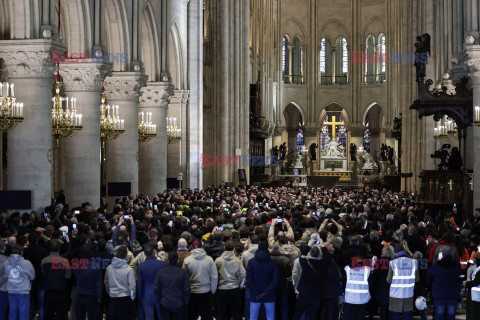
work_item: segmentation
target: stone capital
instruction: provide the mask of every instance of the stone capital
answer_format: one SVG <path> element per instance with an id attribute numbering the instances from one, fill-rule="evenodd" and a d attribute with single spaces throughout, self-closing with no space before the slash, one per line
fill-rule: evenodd
<path id="1" fill-rule="evenodd" d="M 52 63 L 52 51 L 65 51 L 64 47 L 50 40 L 40 39 L 33 40 L 4 40 L 0 41 L 0 56 L 4 61 L 5 69 L 2 73 L 9 79 L 42 78 L 52 78 L 54 74 L 54 63 Z"/>
<path id="2" fill-rule="evenodd" d="M 165 106 L 169 103 L 169 98 L 173 93 L 173 85 L 167 82 L 148 82 L 146 86 L 141 89 L 142 95 L 140 98 L 141 106 L 144 107 L 156 107 Z"/>
<path id="3" fill-rule="evenodd" d="M 189 100 L 189 94 L 190 94 L 189 90 L 174 90 L 172 96 L 170 96 L 169 103 L 170 104 L 188 104 Z"/>
<path id="4" fill-rule="evenodd" d="M 107 100 L 111 101 L 120 100 L 125 101 L 138 99 L 141 94 L 141 88 L 146 86 L 148 76 L 143 73 L 139 72 L 113 72 L 111 77 L 107 77 L 104 82 L 105 92 Z"/>
<path id="5" fill-rule="evenodd" d="M 471 45 L 466 47 L 466 54 L 468 55 L 468 59 L 466 62 L 466 64 L 469 68 L 473 86 L 479 86 L 480 84 L 480 45 Z"/>
<path id="6" fill-rule="evenodd" d="M 67 59 L 65 63 L 60 64 L 60 72 L 63 78 L 64 87 L 66 92 L 98 92 L 101 90 L 105 78 L 112 75 L 112 64 L 97 63 L 90 61 L 83 63 L 68 63 Z"/>

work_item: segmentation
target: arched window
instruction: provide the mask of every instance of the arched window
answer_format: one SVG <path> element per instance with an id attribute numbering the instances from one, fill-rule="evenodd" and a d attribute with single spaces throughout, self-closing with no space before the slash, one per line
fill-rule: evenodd
<path id="1" fill-rule="evenodd" d="M 369 35 L 366 40 L 366 59 L 364 60 L 365 64 L 365 83 L 375 83 L 376 81 L 376 67 L 377 63 L 375 61 L 374 57 L 376 53 L 375 46 L 375 38 L 373 35 Z"/>
<path id="2" fill-rule="evenodd" d="M 303 82 L 303 77 L 302 54 L 303 56 L 302 48 L 302 44 L 300 39 L 296 36 L 293 41 L 293 50 L 292 54 L 293 66 L 292 83 L 297 84 L 302 84 Z"/>
<path id="3" fill-rule="evenodd" d="M 348 56 L 347 41 L 344 37 L 340 37 L 336 39 L 335 52 L 335 84 L 347 84 L 348 62 Z"/>
<path id="4" fill-rule="evenodd" d="M 386 41 L 385 34 L 381 33 L 378 38 L 378 52 L 379 50 L 378 58 L 379 56 L 378 63 L 378 72 L 377 70 L 378 78 L 378 82 L 383 83 L 381 82 L 385 82 L 386 66 L 387 57 L 386 54 Z"/>
<path id="5" fill-rule="evenodd" d="M 323 38 L 321 42 L 320 57 L 320 81 L 322 85 L 329 85 L 333 84 L 332 79 L 332 44 L 329 38 Z"/>
<path id="6" fill-rule="evenodd" d="M 290 74 L 289 61 L 290 57 L 289 48 L 289 39 L 285 36 L 283 37 L 282 54 L 282 62 L 283 82 L 286 83 L 290 83 Z"/>
<path id="7" fill-rule="evenodd" d="M 333 133 L 331 121 L 335 121 L 337 123 L 344 123 L 335 125 L 335 136 L 334 138 L 338 140 L 345 150 L 347 143 L 347 134 L 346 125 L 347 121 L 343 113 L 339 112 L 334 112 L 328 111 L 323 118 L 322 123 L 320 135 L 320 140 L 321 138 L 320 144 L 321 150 L 325 150 L 325 148 L 328 143 L 332 138 Z"/>

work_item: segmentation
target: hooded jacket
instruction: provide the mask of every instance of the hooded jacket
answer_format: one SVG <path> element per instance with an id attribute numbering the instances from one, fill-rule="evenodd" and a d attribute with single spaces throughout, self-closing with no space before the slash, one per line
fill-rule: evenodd
<path id="1" fill-rule="evenodd" d="M 190 256 L 185 259 L 182 268 L 186 270 L 190 278 L 191 288 L 191 292 L 195 294 L 200 294 L 210 292 L 215 293 L 217 288 L 218 274 L 217 269 L 214 262 L 212 258 L 207 255 L 204 249 L 199 248 L 193 250 Z"/>
<path id="2" fill-rule="evenodd" d="M 128 266 L 126 259 L 121 259 L 114 257 L 111 264 L 107 268 L 105 276 L 105 284 L 106 290 L 110 297 L 114 298 L 123 297 L 128 297 L 134 295 L 135 290 L 136 286 L 135 279 L 135 274 L 132 268 Z"/>
<path id="3" fill-rule="evenodd" d="M 276 290 L 279 279 L 279 272 L 277 263 L 271 259 L 270 254 L 268 250 L 259 250 L 255 253 L 255 257 L 248 262 L 247 273 L 247 279 L 248 285 L 247 290 L 249 290 L 251 302 L 275 302 Z M 264 295 L 263 298 L 259 296 Z"/>
<path id="4" fill-rule="evenodd" d="M 227 290 L 239 288 L 246 276 L 246 271 L 241 262 L 235 255 L 233 251 L 224 251 L 220 257 L 215 260 L 215 264 L 217 268 L 218 272 L 218 289 L 223 290 Z"/>
<path id="5" fill-rule="evenodd" d="M 35 271 L 33 266 L 31 262 L 25 259 L 21 256 L 17 254 L 12 254 L 6 263 L 5 270 L 8 277 L 7 288 L 9 294 L 29 294 L 31 287 L 31 283 L 35 278 Z"/>
<path id="6" fill-rule="evenodd" d="M 248 262 L 255 257 L 255 253 L 257 252 L 258 248 L 258 244 L 252 244 L 248 249 L 247 251 L 243 252 L 241 260 L 243 265 L 246 270 L 247 268 Z"/>

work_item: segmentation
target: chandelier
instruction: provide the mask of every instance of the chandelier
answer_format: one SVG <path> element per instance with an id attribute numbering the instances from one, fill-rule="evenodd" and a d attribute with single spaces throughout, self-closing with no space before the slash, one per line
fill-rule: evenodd
<path id="1" fill-rule="evenodd" d="M 152 113 L 150 112 L 139 112 L 139 129 L 138 127 L 139 133 L 139 142 L 147 142 L 153 139 L 157 135 L 156 130 L 156 125 L 152 123 Z"/>
<path id="2" fill-rule="evenodd" d="M 10 130 L 14 128 L 20 123 L 24 120 L 23 113 L 23 103 L 16 102 L 14 94 L 14 83 L 10 84 L 6 82 L 0 82 L 0 131 L 5 131 Z"/>
<path id="3" fill-rule="evenodd" d="M 167 140 L 168 144 L 175 144 L 179 142 L 180 140 L 180 130 L 177 125 L 177 119 L 173 117 L 169 118 L 167 116 Z"/>
<path id="4" fill-rule="evenodd" d="M 56 147 L 59 148 L 59 139 L 62 137 L 70 137 L 75 136 L 78 132 L 82 130 L 82 114 L 77 113 L 77 109 L 76 98 L 60 97 L 60 87 L 59 76 L 57 73 L 57 79 L 55 89 L 56 94 L 52 99 L 53 103 L 52 114 L 52 135 L 56 141 Z"/>
<path id="5" fill-rule="evenodd" d="M 105 98 L 104 89 L 102 89 L 101 101 L 100 112 L 101 110 L 100 121 L 100 128 L 102 147 L 103 149 L 105 146 L 105 141 L 110 140 L 116 139 L 119 135 L 125 133 L 125 126 L 124 119 L 120 119 L 119 114 L 119 106 L 117 105 L 110 106 L 105 103 Z"/>
<path id="6" fill-rule="evenodd" d="M 455 138 L 458 138 L 458 129 L 454 120 L 445 116 L 443 117 L 443 118 L 436 122 L 434 129 L 434 139 L 446 141 L 450 138 L 448 137 L 451 136 Z"/>

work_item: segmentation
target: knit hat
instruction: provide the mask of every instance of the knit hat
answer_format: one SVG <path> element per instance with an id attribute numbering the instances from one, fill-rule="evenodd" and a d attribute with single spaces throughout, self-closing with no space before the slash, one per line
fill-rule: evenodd
<path id="1" fill-rule="evenodd" d="M 193 249 L 203 248 L 202 247 L 202 245 L 200 241 L 196 240 L 195 240 L 192 245 Z"/>

